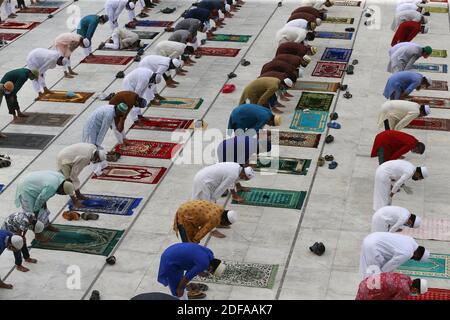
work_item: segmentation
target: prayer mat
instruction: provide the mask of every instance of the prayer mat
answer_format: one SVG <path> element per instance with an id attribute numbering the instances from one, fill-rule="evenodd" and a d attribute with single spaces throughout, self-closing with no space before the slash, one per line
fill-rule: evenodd
<path id="1" fill-rule="evenodd" d="M 4 187 L 4 185 L 2 184 L 0 184 L 0 193 L 3 191 Z"/>
<path id="2" fill-rule="evenodd" d="M 0 23 L 0 29 L 22 29 L 29 30 L 33 29 L 39 25 L 41 23 L 37 22 L 17 22 L 9 21 L 5 21 Z"/>
<path id="3" fill-rule="evenodd" d="M 441 3 L 446 3 L 449 1 L 445 0 L 430 0 L 430 2 Z"/>
<path id="4" fill-rule="evenodd" d="M 26 118 L 21 118 L 24 120 L 21 122 L 15 123 L 13 124 L 20 125 L 43 126 L 56 127 L 63 127 L 75 116 L 68 114 L 46 113 L 31 113 L 25 113 L 29 116 Z"/>
<path id="5" fill-rule="evenodd" d="M 140 119 L 139 124 L 133 124 L 131 129 L 154 130 L 161 131 L 167 131 L 172 132 L 176 130 L 180 130 L 187 129 L 190 127 L 194 120 L 190 119 L 177 119 L 171 118 L 149 117 L 145 117 L 144 119 Z"/>
<path id="6" fill-rule="evenodd" d="M 297 81 L 293 87 L 292 90 L 314 91 L 335 92 L 339 89 L 340 85 L 340 83 L 336 82 L 326 82 L 306 81 Z"/>
<path id="7" fill-rule="evenodd" d="M 450 99 L 448 98 L 438 98 L 434 97 L 418 96 L 410 96 L 405 99 L 411 101 L 421 104 L 426 104 L 431 105 L 429 106 L 433 108 L 450 109 Z"/>
<path id="8" fill-rule="evenodd" d="M 139 47 L 134 47 L 122 49 L 112 49 L 104 47 L 104 48 L 98 50 L 107 51 L 121 51 L 136 52 L 142 49 L 143 50 L 149 45 L 146 43 L 140 43 L 143 45 Z"/>
<path id="9" fill-rule="evenodd" d="M 34 6 L 49 7 L 58 7 L 62 6 L 65 2 L 66 1 L 44 1 L 34 4 L 30 4 L 30 6 Z"/>
<path id="10" fill-rule="evenodd" d="M 167 159 L 171 159 L 181 147 L 181 145 L 176 143 L 164 142 L 151 141 L 137 140 L 127 140 L 129 145 L 120 144 L 115 146 L 114 151 L 124 156 L 140 157 L 147 158 Z"/>
<path id="11" fill-rule="evenodd" d="M 321 111 L 329 111 L 331 105 L 334 98 L 333 94 L 314 93 L 310 92 L 303 92 L 299 101 L 295 109 L 307 109 Z"/>
<path id="12" fill-rule="evenodd" d="M 334 1 L 334 6 L 350 6 L 359 7 L 361 5 L 361 1 L 353 1 L 347 0 L 349 1 Z"/>
<path id="13" fill-rule="evenodd" d="M 409 260 L 397 269 L 396 271 L 410 276 L 417 277 L 415 276 L 422 277 L 437 278 L 450 279 L 450 255 L 444 254 L 435 254 L 431 253 L 430 260 L 429 262 L 421 262 L 413 260 Z"/>
<path id="14" fill-rule="evenodd" d="M 166 97 L 166 100 L 162 100 L 160 105 L 154 106 L 156 105 L 150 105 L 150 107 L 163 108 L 169 108 L 188 109 L 198 109 L 201 105 L 203 103 L 203 99 L 199 98 L 190 98 L 170 97 Z"/>
<path id="15" fill-rule="evenodd" d="M 450 300 L 450 290 L 444 289 L 433 288 L 429 288 L 427 292 L 425 294 L 421 294 L 416 296 L 410 296 L 405 299 L 407 300 Z"/>
<path id="16" fill-rule="evenodd" d="M 341 24 L 353 24 L 354 22 L 354 18 L 336 17 L 327 17 L 326 19 L 322 21 L 322 23 L 326 23 Z"/>
<path id="17" fill-rule="evenodd" d="M 411 129 L 427 130 L 446 131 L 450 131 L 450 119 L 436 118 L 427 117 L 423 117 L 423 118 L 413 120 L 406 128 Z"/>
<path id="18" fill-rule="evenodd" d="M 157 184 L 166 171 L 167 169 L 163 167 L 155 167 L 132 165 L 110 164 L 106 168 L 102 170 L 102 176 L 93 176 L 93 179 L 103 180 L 118 181 L 138 183 L 149 184 Z"/>
<path id="19" fill-rule="evenodd" d="M 139 36 L 139 39 L 154 39 L 159 33 L 160 32 L 143 31 L 132 31 L 135 33 Z"/>
<path id="20" fill-rule="evenodd" d="M 134 57 L 121 56 L 101 55 L 96 55 L 93 57 L 87 57 L 82 60 L 81 63 L 96 64 L 121 65 L 125 65 L 132 61 Z"/>
<path id="21" fill-rule="evenodd" d="M 426 90 L 443 91 L 448 91 L 448 85 L 447 81 L 435 80 L 433 80 L 432 83 L 432 85 L 426 89 L 423 90 Z"/>
<path id="22" fill-rule="evenodd" d="M 95 93 L 89 92 L 74 92 L 74 96 L 72 97 L 68 97 L 67 95 L 67 91 L 55 90 L 50 93 L 43 94 L 39 97 L 38 101 L 44 101 L 64 103 L 84 103 Z"/>
<path id="23" fill-rule="evenodd" d="M 302 147 L 317 148 L 321 138 L 321 134 L 302 133 L 294 132 L 286 132 L 280 131 L 278 137 L 278 141 L 279 145 L 284 146 Z M 277 142 L 272 139 L 271 138 L 271 142 L 273 143 Z"/>
<path id="24" fill-rule="evenodd" d="M 253 263 L 246 263 L 230 261 L 223 261 L 226 268 L 223 274 L 219 277 L 210 276 L 206 277 L 201 277 L 199 276 L 195 277 L 193 281 L 212 283 L 227 285 L 262 288 L 272 289 L 274 284 L 276 275 L 278 270 L 278 265 Z"/>
<path id="25" fill-rule="evenodd" d="M 12 133 L 2 132 L 7 135 L 7 138 L 0 139 L 0 148 L 26 149 L 43 150 L 50 142 L 55 136 L 53 135 L 32 134 L 20 133 Z"/>
<path id="26" fill-rule="evenodd" d="M 164 21 L 146 20 L 138 20 L 136 24 L 136 26 L 143 27 L 169 27 L 175 22 L 173 21 Z"/>
<path id="27" fill-rule="evenodd" d="M 5 41 L 12 41 L 23 34 L 19 33 L 0 33 L 0 40 Z"/>
<path id="28" fill-rule="evenodd" d="M 251 192 L 237 192 L 241 197 L 245 199 L 245 202 L 241 203 L 240 204 L 241 205 L 259 206 L 266 207 L 273 207 L 291 209 L 301 209 L 306 195 L 306 191 L 280 190 L 275 189 L 257 188 L 251 188 Z M 232 202 L 234 204 L 238 204 L 234 199 Z"/>
<path id="29" fill-rule="evenodd" d="M 17 13 L 31 14 L 50 14 L 58 10 L 60 8 L 56 7 L 28 7 L 24 9 L 20 9 Z"/>
<path id="30" fill-rule="evenodd" d="M 353 36 L 353 32 L 343 32 L 323 31 L 316 31 L 315 34 L 316 38 L 336 39 L 341 40 L 351 40 Z"/>
<path id="31" fill-rule="evenodd" d="M 134 214 L 133 210 L 138 207 L 143 198 L 138 198 L 115 196 L 102 195 L 84 194 L 87 198 L 87 200 L 82 200 L 80 206 L 78 207 L 73 206 L 72 200 L 69 201 L 68 206 L 71 211 L 77 211 L 94 213 L 109 214 L 113 215 L 130 216 Z"/>
<path id="32" fill-rule="evenodd" d="M 448 7 L 444 7 L 428 6 L 424 6 L 424 8 L 426 12 L 435 13 L 447 13 L 449 12 Z"/>
<path id="33" fill-rule="evenodd" d="M 61 231 L 56 233 L 48 231 L 43 231 L 42 235 L 50 239 L 49 242 L 44 243 L 34 240 L 32 243 L 32 248 L 48 250 L 70 251 L 74 252 L 98 255 L 108 256 L 117 244 L 124 232 L 123 230 L 117 230 L 79 226 L 53 224 Z"/>
<path id="34" fill-rule="evenodd" d="M 446 64 L 442 64 L 422 63 L 418 63 L 413 65 L 413 69 L 417 70 L 421 72 L 441 73 L 447 73 L 448 71 L 448 67 Z"/>
<path id="35" fill-rule="evenodd" d="M 321 58 L 322 61 L 344 62 L 348 62 L 352 53 L 352 49 L 336 48 L 326 48 Z"/>
<path id="36" fill-rule="evenodd" d="M 433 49 L 432 54 L 431 53 L 430 57 L 441 58 L 446 58 L 447 56 L 447 50 L 437 49 Z"/>
<path id="37" fill-rule="evenodd" d="M 401 233 L 405 235 L 413 237 L 417 239 L 435 240 L 444 241 L 450 241 L 450 220 L 443 219 L 423 218 L 420 227 L 415 229 L 409 228 L 404 228 Z"/>
<path id="38" fill-rule="evenodd" d="M 294 116 L 290 125 L 291 129 L 302 131 L 308 131 L 320 133 L 323 132 L 326 127 L 328 115 L 328 112 L 324 111 L 319 111 L 311 110 L 307 111 L 299 110 L 295 110 Z"/>
<path id="39" fill-rule="evenodd" d="M 279 158 L 263 157 L 259 157 L 257 161 L 255 171 L 266 172 L 271 172 L 287 174 L 303 175 L 307 175 L 307 173 L 311 163 L 311 160 L 300 159 L 292 158 L 285 158 L 283 157 Z"/>
<path id="40" fill-rule="evenodd" d="M 243 43 L 244 42 L 248 42 L 251 36 L 252 35 L 243 35 L 223 34 L 214 34 L 212 37 L 207 39 L 209 41 L 218 41 L 235 42 L 239 42 Z"/>
<path id="41" fill-rule="evenodd" d="M 346 63 L 342 63 L 323 61 L 319 61 L 316 66 L 312 74 L 312 76 L 321 77 L 342 78 L 346 69 L 347 64 Z"/>
<path id="42" fill-rule="evenodd" d="M 196 54 L 198 54 L 206 56 L 216 56 L 229 57 L 233 57 L 237 56 L 240 51 L 240 49 L 230 48 L 226 48 L 206 47 L 200 47 L 196 50 Z"/>

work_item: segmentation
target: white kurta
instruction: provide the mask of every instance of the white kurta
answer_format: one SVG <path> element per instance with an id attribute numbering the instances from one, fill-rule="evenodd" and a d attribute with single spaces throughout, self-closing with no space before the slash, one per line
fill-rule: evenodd
<path id="1" fill-rule="evenodd" d="M 226 190 L 234 188 L 236 183 L 239 179 L 239 176 L 242 168 L 238 163 L 230 162 L 224 162 L 211 165 L 206 167 L 201 170 L 195 175 L 193 183 L 192 200 L 205 200 L 213 202 L 216 202 Z"/>
<path id="2" fill-rule="evenodd" d="M 309 6 L 319 10 L 322 9 L 323 9 L 324 5 L 326 2 L 326 0 L 303 0 L 300 2 L 300 6 Z"/>
<path id="3" fill-rule="evenodd" d="M 155 51 L 157 55 L 159 55 L 171 58 L 180 58 L 183 54 L 187 45 L 182 43 L 177 42 L 173 41 L 165 40 L 163 41 L 159 41 L 155 48 Z"/>
<path id="4" fill-rule="evenodd" d="M 404 11 L 416 10 L 417 11 L 419 7 L 414 3 L 400 3 L 402 4 L 398 4 L 396 8 L 396 13 L 398 13 Z"/>
<path id="5" fill-rule="evenodd" d="M 409 211 L 405 208 L 396 206 L 386 206 L 381 208 L 375 212 L 372 218 L 372 227 L 371 232 L 388 232 L 395 233 L 404 226 L 405 226 L 411 215 Z"/>
<path id="6" fill-rule="evenodd" d="M 308 21 L 304 19 L 295 19 L 290 21 L 285 24 L 285 27 L 293 27 L 300 28 L 306 30 L 308 30 Z"/>
<path id="7" fill-rule="evenodd" d="M 400 266 L 412 258 L 414 252 L 419 246 L 412 237 L 386 232 L 375 232 L 367 236 L 363 241 L 360 259 L 360 273 L 364 279 L 373 274 L 384 272 L 392 272 Z"/>
<path id="8" fill-rule="evenodd" d="M 90 115 L 85 124 L 83 130 L 82 141 L 86 143 L 94 144 L 97 148 L 101 148 L 104 139 L 109 128 L 111 128 L 114 122 L 115 113 L 114 106 L 110 105 L 102 105 L 104 106 L 97 107 L 94 112 Z"/>
<path id="9" fill-rule="evenodd" d="M 79 176 L 83 169 L 88 166 L 91 162 L 93 155 L 97 148 L 94 144 L 86 143 L 77 143 L 64 148 L 60 151 L 57 157 L 57 166 L 59 171 L 64 175 L 66 179 L 70 179 L 73 183 L 76 190 L 80 189 L 80 183 Z"/>
<path id="10" fill-rule="evenodd" d="M 132 91 L 136 93 L 139 97 L 145 99 L 148 103 L 154 99 L 155 95 L 155 84 L 149 87 L 149 81 L 154 73 L 150 69 L 140 67 L 135 69 L 131 72 L 124 78 L 122 87 L 124 91 Z M 137 121 L 141 114 L 141 109 L 137 107 L 133 107 L 129 114 L 132 121 Z"/>
<path id="11" fill-rule="evenodd" d="M 391 28 L 392 31 L 396 31 L 399 25 L 404 22 L 409 21 L 413 21 L 420 22 L 422 19 L 422 14 L 417 11 L 413 10 L 406 10 L 408 11 L 403 11 L 396 13 L 394 19 L 392 23 Z"/>
<path id="12" fill-rule="evenodd" d="M 31 70 L 39 70 L 39 77 L 32 81 L 33 86 L 36 92 L 42 92 L 46 86 L 45 79 L 45 74 L 47 70 L 55 68 L 57 64 L 57 61 L 61 55 L 58 51 L 54 50 L 46 49 L 42 48 L 38 48 L 33 50 L 28 54 L 27 61 L 27 68 Z"/>
<path id="13" fill-rule="evenodd" d="M 295 27 L 289 27 L 285 26 L 285 27 L 279 30 L 276 34 L 276 41 L 279 45 L 286 42 L 291 42 L 300 43 L 305 40 L 307 33 L 308 32 L 304 29 Z"/>
<path id="14" fill-rule="evenodd" d="M 155 73 L 162 74 L 163 74 L 168 71 L 170 64 L 170 63 L 172 59 L 164 56 L 156 55 L 147 55 L 140 61 L 139 66 L 139 67 L 146 68 L 150 70 Z"/>
<path id="15" fill-rule="evenodd" d="M 417 47 L 422 48 L 422 46 L 416 43 L 412 42 L 401 42 L 390 48 L 388 52 L 389 52 L 389 57 L 390 57 L 398 50 L 404 47 Z"/>
<path id="16" fill-rule="evenodd" d="M 390 130 L 401 130 L 407 126 L 410 122 L 419 117 L 420 113 L 420 105 L 415 102 L 403 100 L 389 100 L 384 103 L 381 108 L 378 119 L 378 126 L 383 127 L 384 120 L 388 119 Z"/>
<path id="17" fill-rule="evenodd" d="M 396 72 L 409 70 L 413 69 L 414 64 L 422 55 L 422 51 L 423 51 L 422 47 L 414 43 L 408 43 L 408 45 L 405 45 L 392 51 L 392 53 L 390 57 L 390 61 L 388 65 L 388 72 L 394 73 Z"/>
<path id="18" fill-rule="evenodd" d="M 378 167 L 375 174 L 374 192 L 373 199 L 373 209 L 376 211 L 385 206 L 391 205 L 392 198 L 390 197 L 390 193 L 397 193 L 400 189 L 414 174 L 417 168 L 409 162 L 404 160 L 391 160 L 386 162 L 385 162 Z"/>
<path id="19" fill-rule="evenodd" d="M 111 36 L 111 38 L 113 42 L 111 43 L 105 43 L 105 47 L 107 48 L 116 50 L 129 48 L 130 47 L 139 40 L 139 38 L 138 34 L 124 28 L 115 28 Z"/>
<path id="20" fill-rule="evenodd" d="M 128 0 L 106 0 L 105 5 L 105 11 L 109 19 L 109 22 L 112 30 L 113 30 L 119 26 L 118 24 L 118 20 L 121 13 L 126 7 Z M 130 21 L 134 19 L 135 17 L 134 10 L 127 10 L 129 18 Z"/>

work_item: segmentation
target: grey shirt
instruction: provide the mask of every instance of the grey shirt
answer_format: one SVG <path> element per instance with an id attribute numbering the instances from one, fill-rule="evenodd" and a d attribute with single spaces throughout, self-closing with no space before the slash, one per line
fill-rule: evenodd
<path id="1" fill-rule="evenodd" d="M 191 34 L 193 38 L 195 38 L 197 34 L 198 29 L 201 23 L 201 21 L 197 19 L 192 18 L 188 18 L 181 21 L 175 26 L 174 31 L 181 30 L 188 30 Z"/>
<path id="2" fill-rule="evenodd" d="M 188 30 L 180 29 L 182 30 L 178 30 L 173 33 L 168 40 L 186 44 L 187 43 L 189 38 L 191 35 L 191 34 Z"/>

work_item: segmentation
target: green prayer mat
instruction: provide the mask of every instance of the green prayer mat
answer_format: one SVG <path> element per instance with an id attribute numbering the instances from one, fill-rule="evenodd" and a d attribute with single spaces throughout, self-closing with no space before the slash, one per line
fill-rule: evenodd
<path id="1" fill-rule="evenodd" d="M 324 111 L 308 110 L 309 111 L 303 110 L 295 110 L 294 116 L 290 125 L 290 128 L 295 130 L 316 132 L 319 133 L 324 131 L 326 127 L 328 115 L 328 112 Z"/>
<path id="2" fill-rule="evenodd" d="M 210 276 L 208 277 L 203 277 L 197 276 L 193 281 L 205 282 L 228 285 L 251 287 L 272 289 L 273 287 L 278 269 L 278 265 L 254 263 L 247 263 L 228 261 L 223 261 L 226 268 L 223 274 L 219 277 Z"/>
<path id="3" fill-rule="evenodd" d="M 311 160 L 307 159 L 302 159 L 279 157 L 281 158 L 263 157 L 259 157 L 257 160 L 255 171 L 266 172 L 270 172 L 287 174 L 302 175 L 307 175 L 308 170 L 311 164 Z"/>
<path id="4" fill-rule="evenodd" d="M 447 13 L 449 12 L 448 7 L 440 7 L 428 6 L 424 6 L 424 8 L 426 12 L 435 13 Z"/>
<path id="5" fill-rule="evenodd" d="M 209 41 L 215 41 L 234 42 L 248 42 L 251 36 L 252 35 L 242 35 L 224 34 L 215 34 L 211 37 L 206 39 Z"/>
<path id="6" fill-rule="evenodd" d="M 409 260 L 397 269 L 398 272 L 412 276 L 435 278 L 450 279 L 450 255 L 446 254 L 433 254 L 433 252 L 430 256 L 430 262 L 421 262 L 413 260 Z"/>
<path id="7" fill-rule="evenodd" d="M 244 205 L 259 206 L 284 208 L 301 210 L 306 195 L 306 191 L 279 190 L 275 189 L 255 188 L 251 188 L 251 192 L 241 192 L 237 193 L 242 197 L 246 201 L 240 204 Z M 235 204 L 239 204 L 233 200 L 232 203 Z"/>
<path id="8" fill-rule="evenodd" d="M 303 92 L 299 101 L 295 109 L 307 109 L 321 111 L 329 111 L 331 105 L 334 98 L 334 94 L 319 93 L 311 92 Z"/>
<path id="9" fill-rule="evenodd" d="M 431 57 L 440 58 L 446 58 L 447 56 L 447 50 L 443 49 L 433 49 L 432 52 Z"/>
<path id="10" fill-rule="evenodd" d="M 61 231 L 56 233 L 48 231 L 44 231 L 42 236 L 50 238 L 49 242 L 43 243 L 33 239 L 32 248 L 51 250 L 70 251 L 89 254 L 108 256 L 112 251 L 120 239 L 124 231 L 89 227 L 66 225 L 53 225 Z"/>
<path id="11" fill-rule="evenodd" d="M 203 103 L 203 99 L 199 98 L 193 98 L 171 97 L 166 97 L 166 100 L 162 100 L 160 105 L 150 105 L 150 107 L 157 108 L 164 108 L 185 109 L 198 109 L 201 105 Z"/>

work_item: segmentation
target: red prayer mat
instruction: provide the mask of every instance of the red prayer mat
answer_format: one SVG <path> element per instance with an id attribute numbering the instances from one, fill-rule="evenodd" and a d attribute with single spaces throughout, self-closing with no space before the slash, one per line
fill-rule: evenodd
<path id="1" fill-rule="evenodd" d="M 41 23 L 37 22 L 20 22 L 6 21 L 0 23 L 0 29 L 23 29 L 30 30 L 36 27 Z"/>
<path id="2" fill-rule="evenodd" d="M 216 56 L 231 57 L 235 57 L 239 53 L 240 49 L 230 48 L 225 48 L 205 47 L 201 47 L 196 50 L 196 54 L 199 54 L 207 56 Z"/>
<path id="3" fill-rule="evenodd" d="M 24 9 L 19 9 L 21 10 L 17 11 L 18 13 L 37 14 L 48 14 L 53 13 L 53 12 L 58 10 L 60 8 L 56 7 L 28 7 Z"/>
<path id="4" fill-rule="evenodd" d="M 140 157 L 149 158 L 167 159 L 171 159 L 176 152 L 181 148 L 181 144 L 165 142 L 150 141 L 138 140 L 127 140 L 129 145 L 120 144 L 115 146 L 114 151 L 124 156 Z"/>
<path id="5" fill-rule="evenodd" d="M 432 83 L 432 85 L 428 88 L 424 90 L 448 91 L 448 85 L 447 81 L 435 80 L 433 80 Z"/>
<path id="6" fill-rule="evenodd" d="M 450 99 L 448 98 L 441 98 L 422 96 L 410 96 L 405 99 L 407 100 L 415 102 L 419 104 L 426 104 L 431 105 L 429 106 L 433 108 L 450 109 Z"/>
<path id="7" fill-rule="evenodd" d="M 450 300 L 450 290 L 434 288 L 429 288 L 428 292 L 425 292 L 427 293 L 416 296 L 410 296 L 405 300 Z"/>
<path id="8" fill-rule="evenodd" d="M 346 69 L 347 64 L 345 63 L 328 62 L 324 61 L 319 61 L 316 66 L 312 74 L 312 76 L 322 77 L 341 78 L 343 75 Z"/>
<path id="9" fill-rule="evenodd" d="M 144 118 L 146 119 L 141 119 L 138 124 L 133 124 L 132 129 L 154 130 L 163 131 L 167 131 L 172 132 L 178 129 L 187 129 L 190 127 L 194 120 L 190 119 L 179 119 L 171 118 L 149 117 Z"/>
<path id="10" fill-rule="evenodd" d="M 118 181 L 138 183 L 151 184 L 157 184 L 165 173 L 167 169 L 163 167 L 157 167 L 141 166 L 114 164 L 109 164 L 102 172 L 102 176 L 93 176 L 93 179 L 103 180 Z"/>
<path id="11" fill-rule="evenodd" d="M 96 64 L 100 64 L 119 65 L 125 65 L 132 61 L 134 57 L 121 56 L 103 55 L 96 55 L 92 57 L 87 57 L 82 60 L 81 63 Z"/>
<path id="12" fill-rule="evenodd" d="M 413 120 L 406 128 L 413 129 L 427 130 L 446 131 L 450 131 L 450 119 L 434 118 L 425 117 L 425 118 Z"/>
<path id="13" fill-rule="evenodd" d="M 23 34 L 19 33 L 1 33 L 0 31 L 0 40 L 9 41 L 11 41 L 15 39 L 21 35 Z"/>

